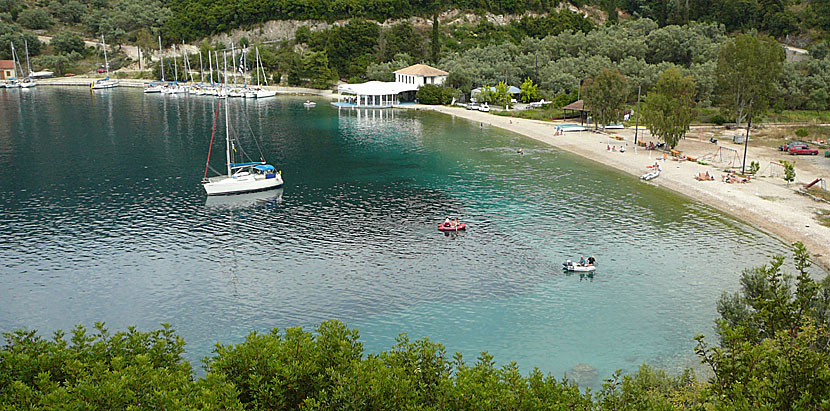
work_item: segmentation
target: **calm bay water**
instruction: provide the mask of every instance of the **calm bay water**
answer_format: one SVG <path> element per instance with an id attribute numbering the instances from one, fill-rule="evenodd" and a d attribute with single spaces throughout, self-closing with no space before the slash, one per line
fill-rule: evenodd
<path id="1" fill-rule="evenodd" d="M 604 378 L 618 368 L 631 371 L 644 361 L 673 369 L 694 364 L 692 338 L 699 332 L 711 334 L 717 297 L 725 290 L 736 290 L 740 270 L 788 252 L 780 241 L 703 206 L 515 134 L 438 114 L 398 111 L 339 112 L 321 99 L 313 110 L 302 107 L 303 98 L 282 98 L 260 101 L 231 100 L 231 123 L 242 135 L 242 146 L 257 153 L 250 131 L 258 135 L 266 159 L 284 172 L 285 189 L 239 197 L 205 198 L 201 186 L 216 100 L 198 97 L 144 95 L 138 90 L 119 89 L 93 94 L 83 88 L 42 88 L 0 92 L 0 332 L 25 327 L 47 332 L 105 320 L 112 330 L 134 325 L 147 330 L 167 321 L 187 340 L 188 357 L 197 368 L 216 342 L 239 343 L 249 331 L 296 326 L 311 327 L 326 319 L 338 319 L 358 329 L 369 352 L 390 349 L 398 332 L 432 339 L 473 361 L 480 351 L 489 351 L 500 364 L 516 360 L 525 373 L 536 366 L 559 377 L 578 363 L 588 363 Z M 601 265 L 593 279 L 561 272 L 561 260 L 595 254 Z M 468 232 L 445 237 L 435 227 L 446 215 L 458 215 L 471 227 Z M 224 144 L 220 119 L 211 167 L 222 171 Z"/>

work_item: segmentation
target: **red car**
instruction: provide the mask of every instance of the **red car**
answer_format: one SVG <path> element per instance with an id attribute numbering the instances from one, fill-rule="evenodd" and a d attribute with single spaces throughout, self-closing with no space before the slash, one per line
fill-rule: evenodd
<path id="1" fill-rule="evenodd" d="M 793 144 L 788 150 L 789 154 L 794 155 L 817 155 L 819 150 L 810 148 L 807 144 Z"/>
<path id="2" fill-rule="evenodd" d="M 100 74 L 101 73 L 106 73 L 106 69 L 104 68 L 99 68 L 95 71 Z"/>

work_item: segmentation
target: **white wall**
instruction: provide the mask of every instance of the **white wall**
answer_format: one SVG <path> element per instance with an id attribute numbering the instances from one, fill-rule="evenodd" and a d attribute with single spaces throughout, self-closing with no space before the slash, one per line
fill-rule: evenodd
<path id="1" fill-rule="evenodd" d="M 399 82 L 409 84 L 414 84 L 420 87 L 425 84 L 432 84 L 439 85 L 443 84 L 447 76 L 439 76 L 427 77 L 414 75 L 400 74 L 396 74 L 396 82 Z"/>

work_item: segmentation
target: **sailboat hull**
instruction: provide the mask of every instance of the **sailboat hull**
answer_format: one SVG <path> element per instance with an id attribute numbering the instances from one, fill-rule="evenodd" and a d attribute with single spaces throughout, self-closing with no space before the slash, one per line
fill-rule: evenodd
<path id="1" fill-rule="evenodd" d="M 283 180 L 280 174 L 276 173 L 273 178 L 266 178 L 262 176 L 247 175 L 238 177 L 229 177 L 225 176 L 212 178 L 207 182 L 202 184 L 208 196 L 219 195 L 229 195 L 261 191 L 279 188 L 283 186 Z"/>

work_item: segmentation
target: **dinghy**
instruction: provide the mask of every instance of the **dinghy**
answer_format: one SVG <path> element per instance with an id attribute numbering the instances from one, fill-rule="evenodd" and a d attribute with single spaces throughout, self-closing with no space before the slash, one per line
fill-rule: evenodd
<path id="1" fill-rule="evenodd" d="M 596 267 L 593 265 L 581 265 L 568 260 L 563 263 L 563 269 L 567 271 L 584 272 L 592 272 L 596 270 Z"/>
<path id="2" fill-rule="evenodd" d="M 659 166 L 658 168 L 653 171 L 652 171 L 641 176 L 641 180 L 647 181 L 651 180 L 659 176 L 660 175 L 660 171 Z"/>
<path id="3" fill-rule="evenodd" d="M 438 230 L 441 231 L 446 232 L 461 231 L 466 229 L 466 225 L 464 224 L 458 224 L 458 225 L 453 227 L 453 226 L 442 224 L 438 225 Z"/>

